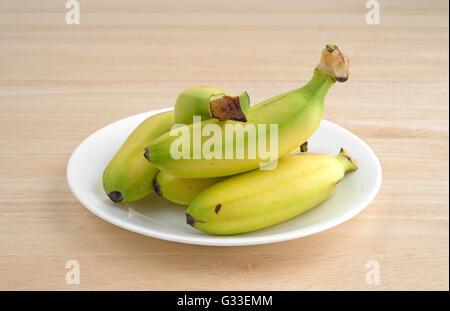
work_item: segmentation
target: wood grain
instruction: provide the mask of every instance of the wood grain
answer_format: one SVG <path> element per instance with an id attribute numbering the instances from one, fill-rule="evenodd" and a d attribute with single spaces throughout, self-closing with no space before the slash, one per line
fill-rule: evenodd
<path id="1" fill-rule="evenodd" d="M 0 189 L 0 289 L 108 289 L 187 290 L 272 289 L 303 290 L 308 289 L 449 290 L 449 114 L 448 1 L 380 1 L 381 21 L 380 25 L 366 25 L 364 1 L 261 1 L 257 0 L 217 1 L 195 0 L 189 1 L 81 0 L 81 25 L 66 25 L 64 1 L 20 1 L 0 1 Z M 381 191 L 371 205 L 355 218 L 333 229 L 310 237 L 268 245 L 222 248 L 185 245 L 153 239 L 120 229 L 98 218 L 81 206 L 70 192 L 65 179 L 65 169 L 70 154 L 87 135 L 111 122 L 136 113 L 172 105 L 181 89 L 194 84 L 216 85 L 236 93 L 247 90 L 255 102 L 303 84 L 308 79 L 321 47 L 329 41 L 338 44 L 351 58 L 350 82 L 334 87 L 327 99 L 325 118 L 355 132 L 374 149 L 382 163 L 384 178 Z M 65 262 L 70 259 L 79 260 L 81 272 L 81 285 L 65 284 Z M 380 285 L 369 285 L 365 280 L 368 260 L 379 261 Z"/>

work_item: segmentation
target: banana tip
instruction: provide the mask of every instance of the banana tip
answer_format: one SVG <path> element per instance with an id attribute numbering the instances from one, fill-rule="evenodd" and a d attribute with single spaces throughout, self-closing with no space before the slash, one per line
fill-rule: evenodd
<path id="1" fill-rule="evenodd" d="M 155 178 L 153 185 L 154 190 L 155 192 L 158 196 L 162 196 L 161 188 L 159 183 L 158 183 L 156 179 Z"/>
<path id="2" fill-rule="evenodd" d="M 196 222 L 192 215 L 191 215 L 187 213 L 186 214 L 186 223 L 191 226 L 194 227 L 195 222 Z"/>
<path id="3" fill-rule="evenodd" d="M 339 154 L 340 156 L 344 157 L 350 162 L 352 167 L 351 168 L 350 170 L 352 171 L 356 171 L 358 169 L 357 162 L 347 151 L 346 149 L 342 148 L 341 147 Z"/>
<path id="4" fill-rule="evenodd" d="M 117 203 L 122 201 L 123 200 L 123 196 L 122 196 L 121 192 L 117 191 L 113 191 L 109 193 L 108 196 L 113 202 Z"/>
<path id="5" fill-rule="evenodd" d="M 308 141 L 304 142 L 301 146 L 300 144 L 300 152 L 307 152 L 308 150 Z"/>
<path id="6" fill-rule="evenodd" d="M 149 152 L 148 148 L 145 148 L 144 157 L 150 162 L 151 162 L 149 154 Z"/>

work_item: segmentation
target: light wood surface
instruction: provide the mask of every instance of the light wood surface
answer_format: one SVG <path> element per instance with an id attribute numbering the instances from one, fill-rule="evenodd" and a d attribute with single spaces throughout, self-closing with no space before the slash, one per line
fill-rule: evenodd
<path id="1" fill-rule="evenodd" d="M 221 1 L 202 0 L 178 1 L 81 0 L 81 25 L 66 25 L 64 1 L 21 1 L 0 1 L 0 289 L 74 289 L 219 290 L 242 289 L 271 290 L 351 289 L 378 290 L 449 289 L 449 158 L 448 1 L 380 1 L 381 19 L 379 26 L 365 23 L 365 1 L 267 1 L 255 0 Z M 65 169 L 69 157 L 78 144 L 92 132 L 118 119 L 152 109 L 171 106 L 181 90 L 193 84 L 215 85 L 236 93 L 247 89 L 254 103 L 307 82 L 323 46 L 329 42 L 336 43 L 351 59 L 350 81 L 334 86 L 327 99 L 325 118 L 354 132 L 372 147 L 382 163 L 384 177 L 381 191 L 368 208 L 355 218 L 335 228 L 313 236 L 275 244 L 246 247 L 207 247 L 179 244 L 146 237 L 116 227 L 94 216 L 75 199 L 66 184 Z M 71 259 L 79 260 L 81 275 L 79 286 L 65 283 L 66 262 Z M 379 285 L 366 283 L 366 263 L 371 260 L 379 262 L 380 280 Z"/>

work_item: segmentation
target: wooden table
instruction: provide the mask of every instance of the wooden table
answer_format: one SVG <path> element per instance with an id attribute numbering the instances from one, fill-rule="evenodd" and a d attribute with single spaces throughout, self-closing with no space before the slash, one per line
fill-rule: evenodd
<path id="1" fill-rule="evenodd" d="M 351 289 L 378 290 L 449 289 L 449 98 L 448 1 L 380 1 L 380 24 L 367 25 L 365 1 L 262 1 L 258 0 L 218 1 L 202 0 L 178 1 L 81 0 L 81 24 L 66 25 L 64 1 L 20 1 L 0 2 L 0 211 L 0 289 L 71 289 L 224 290 L 237 289 L 275 290 Z M 268 245 L 241 247 L 202 247 L 169 242 L 142 236 L 116 227 L 93 215 L 74 198 L 66 182 L 65 169 L 69 157 L 78 144 L 92 132 L 118 119 L 152 109 L 171 106 L 181 90 L 193 84 L 217 85 L 235 93 L 247 90 L 255 102 L 304 84 L 309 78 L 321 50 L 327 42 L 337 43 L 351 59 L 351 77 L 347 83 L 336 85 L 327 97 L 325 118 L 350 130 L 365 140 L 376 152 L 382 164 L 384 177 L 381 191 L 368 208 L 355 218 L 331 230 L 305 238 Z M 65 284 L 67 260 L 78 260 L 80 267 L 80 284 Z M 373 270 L 373 260 L 379 265 L 379 284 L 366 281 L 367 273 Z"/>

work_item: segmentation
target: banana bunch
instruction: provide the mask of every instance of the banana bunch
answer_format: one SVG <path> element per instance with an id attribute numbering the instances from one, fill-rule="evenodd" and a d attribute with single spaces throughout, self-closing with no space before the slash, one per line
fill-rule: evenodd
<path id="1" fill-rule="evenodd" d="M 277 141 L 277 154 L 278 158 L 282 157 L 298 146 L 304 143 L 317 129 L 321 121 L 323 113 L 325 96 L 336 81 L 342 82 L 348 79 L 348 60 L 335 45 L 327 45 L 322 54 L 321 60 L 314 72 L 312 79 L 303 87 L 278 95 L 251 107 L 247 115 L 247 124 L 252 124 L 255 128 L 277 126 L 278 130 Z M 177 143 L 178 138 L 170 132 L 165 133 L 147 146 L 147 159 L 159 169 L 179 177 L 190 178 L 203 178 L 228 176 L 253 170 L 258 168 L 267 160 L 258 153 L 256 157 L 251 157 L 247 154 L 239 158 L 236 151 L 236 146 L 243 146 L 244 151 L 254 149 L 254 140 L 249 139 L 248 135 L 242 135 L 235 138 L 226 136 L 226 127 L 235 125 L 237 121 L 230 120 L 225 122 L 217 119 L 209 119 L 196 126 L 192 124 L 187 127 L 187 134 L 190 138 L 189 154 L 185 157 L 175 159 L 172 155 L 172 146 Z M 220 128 L 222 136 L 220 149 L 225 150 L 231 139 L 234 146 L 232 156 L 228 158 L 224 156 L 210 159 L 195 156 L 202 153 L 204 145 L 208 138 L 202 136 L 200 143 L 194 144 L 195 131 L 202 132 L 212 127 Z M 262 141 L 271 142 L 270 131 L 265 131 L 265 135 L 259 135 Z"/>
<path id="2" fill-rule="evenodd" d="M 355 161 L 346 150 L 342 149 L 337 156 L 307 152 L 307 141 L 317 129 L 322 119 L 325 97 L 335 82 L 345 82 L 349 77 L 348 60 L 336 46 L 328 44 L 322 52 L 320 62 L 316 67 L 310 81 L 302 87 L 273 97 L 251 107 L 247 92 L 235 97 L 221 88 L 205 86 L 196 86 L 186 89 L 177 98 L 174 111 L 167 112 L 149 117 L 133 131 L 105 169 L 103 179 L 105 192 L 113 202 L 127 202 L 141 199 L 153 191 L 168 200 L 186 206 L 186 223 L 209 234 L 224 235 L 239 234 L 261 229 L 279 223 L 303 213 L 317 205 L 330 196 L 347 173 L 357 169 Z M 245 128 L 244 134 L 228 135 L 228 129 L 234 127 Z M 211 136 L 203 133 L 211 133 L 221 139 L 211 142 Z M 214 150 L 213 156 L 205 156 L 205 151 Z M 180 152 L 181 156 L 175 157 L 173 152 Z M 277 142 L 272 145 L 274 136 Z M 269 128 L 269 132 L 261 130 Z"/>
<path id="3" fill-rule="evenodd" d="M 210 186 L 226 179 L 226 177 L 206 178 L 185 178 L 177 177 L 163 171 L 160 171 L 156 176 L 154 182 L 154 190 L 157 195 L 161 196 L 170 201 L 182 205 L 189 206 L 190 202 L 201 192 Z M 308 146 L 307 141 L 298 148 L 293 150 L 288 154 L 295 154 L 308 151 Z"/>
<path id="4" fill-rule="evenodd" d="M 199 115 L 205 118 L 220 118 L 224 120 L 233 119 L 245 119 L 244 112 L 248 112 L 250 105 L 249 98 L 246 92 L 239 96 L 233 98 L 227 91 L 214 87 L 196 86 L 187 89 L 180 94 L 175 104 L 176 110 L 162 113 L 152 116 L 143 121 L 130 135 L 109 163 L 104 171 L 103 178 L 104 191 L 113 202 L 130 202 L 143 198 L 152 192 L 153 181 L 159 169 L 147 161 L 148 156 L 146 147 L 159 136 L 169 131 L 175 122 L 180 123 L 192 121 L 193 116 Z"/>

